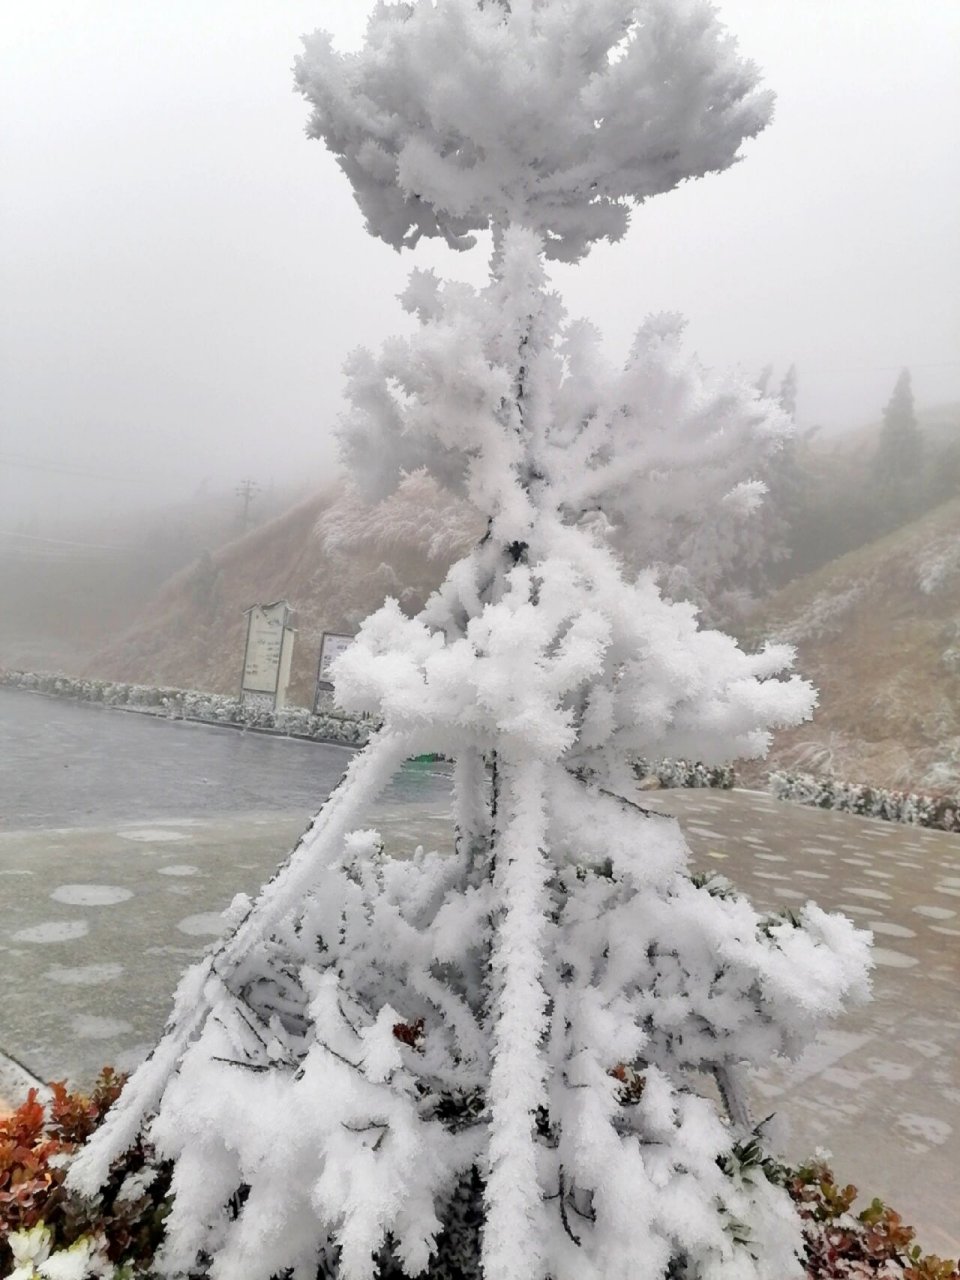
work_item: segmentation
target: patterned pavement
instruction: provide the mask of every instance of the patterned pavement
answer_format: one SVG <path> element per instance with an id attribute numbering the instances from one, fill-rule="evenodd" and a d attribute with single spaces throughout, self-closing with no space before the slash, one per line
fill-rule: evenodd
<path id="1" fill-rule="evenodd" d="M 960 1254 L 960 840 L 956 836 L 780 804 L 764 794 L 748 792 L 660 791 L 644 795 L 644 804 L 681 817 L 697 866 L 720 870 L 762 907 L 797 906 L 812 897 L 825 907 L 842 911 L 876 934 L 874 1001 L 831 1027 L 798 1063 L 764 1068 L 754 1079 L 755 1114 L 785 1121 L 784 1142 L 794 1157 L 822 1147 L 832 1152 L 838 1176 L 891 1203 L 918 1228 L 925 1247 L 950 1257 Z M 220 930 L 219 914 L 236 892 L 254 892 L 300 835 L 306 815 L 298 813 L 114 823 L 93 829 L 34 829 L 0 833 L 0 949 L 9 977 L 0 1006 L 0 1044 L 39 1076 L 87 1080 L 104 1061 L 131 1068 L 149 1050 L 163 1022 L 178 974 Z M 451 838 L 447 802 L 432 791 L 411 804 L 411 795 L 388 797 L 366 824 L 380 826 L 390 850 L 401 857 L 419 842 L 440 847 Z"/>

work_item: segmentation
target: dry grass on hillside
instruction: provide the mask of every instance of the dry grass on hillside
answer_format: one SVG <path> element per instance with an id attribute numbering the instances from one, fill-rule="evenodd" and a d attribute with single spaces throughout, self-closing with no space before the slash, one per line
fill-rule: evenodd
<path id="1" fill-rule="evenodd" d="M 290 700 L 308 706 L 313 695 L 322 631 L 350 632 L 388 596 L 397 596 L 408 611 L 417 611 L 440 582 L 449 564 L 474 544 L 484 527 L 476 513 L 440 490 L 425 474 L 408 477 L 392 497 L 370 508 L 347 489 L 320 494 L 184 570 L 167 582 L 129 629 L 92 658 L 84 674 L 104 678 L 197 688 L 212 692 L 233 693 L 239 686 L 245 634 L 244 610 L 252 605 L 286 598 L 298 613 Z"/>
<path id="2" fill-rule="evenodd" d="M 960 499 L 955 499 L 900 530 L 843 557 L 790 585 L 768 602 L 752 621 L 750 640 L 767 636 L 796 644 L 799 670 L 819 687 L 821 701 L 812 723 L 779 735 L 769 762 L 782 767 L 799 767 L 878 785 L 945 790 L 960 785 Z"/>
<path id="3" fill-rule="evenodd" d="M 769 764 L 820 771 L 877 785 L 947 790 L 960 786 L 960 498 L 901 530 L 837 560 L 780 592 L 754 617 L 749 642 L 771 636 L 797 645 L 799 667 L 820 689 L 820 705 L 812 723 L 778 736 Z M 318 495 L 170 579 L 127 631 L 95 656 L 84 674 L 232 693 L 238 687 L 244 640 L 244 608 L 285 597 L 299 613 L 291 700 L 307 705 L 312 697 L 322 631 L 350 632 L 390 594 L 410 612 L 418 610 L 452 563 L 482 534 L 481 518 L 422 474 L 409 477 L 393 497 L 371 508 L 346 489 Z"/>

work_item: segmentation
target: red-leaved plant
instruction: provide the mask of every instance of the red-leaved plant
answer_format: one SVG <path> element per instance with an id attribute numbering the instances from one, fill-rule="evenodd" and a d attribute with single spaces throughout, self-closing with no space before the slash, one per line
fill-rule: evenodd
<path id="1" fill-rule="evenodd" d="M 64 1082 L 53 1082 L 44 1101 L 35 1088 L 18 1108 L 0 1121 L 0 1275 L 8 1274 L 14 1260 L 9 1241 L 10 1233 L 28 1230 L 42 1223 L 50 1233 L 53 1250 L 65 1248 L 92 1232 L 106 1239 L 109 1260 L 148 1266 L 162 1238 L 163 1220 L 168 1210 L 169 1173 L 164 1165 L 154 1166 L 150 1149 L 140 1142 L 115 1164 L 108 1184 L 96 1201 L 82 1201 L 68 1194 L 64 1184 L 71 1157 L 101 1123 L 123 1087 L 126 1077 L 106 1066 L 89 1094 L 67 1088 Z"/>
<path id="2" fill-rule="evenodd" d="M 915 1238 L 914 1228 L 905 1224 L 900 1215 L 877 1198 L 857 1215 L 852 1212 L 858 1189 L 852 1185 L 840 1186 L 826 1162 L 814 1161 L 795 1170 L 785 1170 L 785 1184 L 804 1220 L 805 1260 L 808 1280 L 867 1280 L 871 1277 L 895 1278 L 899 1280 L 960 1280 L 960 1264 L 923 1253 Z"/>
<path id="3" fill-rule="evenodd" d="M 81 1201 L 67 1193 L 64 1182 L 71 1157 L 98 1127 L 122 1089 L 125 1078 L 106 1067 L 89 1094 L 67 1089 L 63 1081 L 51 1084 L 45 1102 L 34 1089 L 18 1109 L 0 1120 L 0 1274 L 8 1274 L 13 1261 L 8 1236 L 43 1224 L 50 1233 L 52 1249 L 63 1249 L 91 1233 L 105 1240 L 110 1261 L 131 1268 L 123 1274 L 147 1276 L 163 1235 L 163 1222 L 169 1207 L 169 1168 L 156 1162 L 150 1149 L 141 1142 L 116 1163 L 107 1186 L 97 1201 Z M 853 1213 L 856 1187 L 839 1185 L 828 1165 L 818 1159 L 792 1170 L 762 1158 L 759 1143 L 748 1142 L 737 1148 L 738 1163 L 745 1167 L 762 1161 L 766 1175 L 786 1187 L 804 1221 L 805 1265 L 807 1280 L 960 1280 L 960 1264 L 922 1253 L 914 1234 L 897 1213 L 876 1199 L 858 1214 Z M 620 1081 L 630 1102 L 640 1097 L 643 1078 L 621 1064 L 609 1073 Z M 398 1023 L 393 1034 L 416 1048 L 421 1028 Z"/>

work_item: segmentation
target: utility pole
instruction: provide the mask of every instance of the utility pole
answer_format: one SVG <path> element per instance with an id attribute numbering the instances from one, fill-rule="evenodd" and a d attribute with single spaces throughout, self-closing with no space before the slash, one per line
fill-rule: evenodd
<path id="1" fill-rule="evenodd" d="M 247 531 L 250 521 L 250 506 L 260 489 L 259 483 L 251 479 L 244 479 L 238 486 L 235 492 L 242 502 L 242 508 L 239 519 L 242 534 Z"/>

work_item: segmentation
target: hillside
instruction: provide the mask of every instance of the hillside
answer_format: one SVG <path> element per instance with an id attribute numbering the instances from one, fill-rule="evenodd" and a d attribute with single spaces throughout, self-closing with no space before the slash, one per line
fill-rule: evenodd
<path id="1" fill-rule="evenodd" d="M 927 444 L 937 448 L 952 445 L 960 436 L 960 402 L 946 402 L 932 405 L 918 405 L 915 409 L 916 422 Z M 818 435 L 814 437 L 820 451 L 838 456 L 853 456 L 861 458 L 872 453 L 875 449 L 883 424 L 881 418 L 869 423 L 835 434 Z"/>
<path id="2" fill-rule="evenodd" d="M 251 604 L 286 599 L 297 612 L 291 700 L 305 706 L 312 701 L 322 631 L 350 632 L 389 595 L 397 596 L 405 608 L 415 612 L 440 582 L 449 564 L 474 544 L 484 528 L 478 516 L 461 501 L 440 492 L 431 479 L 418 473 L 406 479 L 393 497 L 371 509 L 349 492 L 332 491 L 314 496 L 242 538 L 201 559 L 169 580 L 126 631 L 96 653 L 82 674 L 104 678 L 197 688 L 212 692 L 235 693 L 239 685 L 245 638 L 244 612 Z"/>
<path id="3" fill-rule="evenodd" d="M 81 673 L 98 650 L 129 625 L 152 600 L 171 575 L 194 562 L 205 548 L 219 546 L 237 535 L 239 508 L 235 492 L 202 488 L 182 499 L 136 511 L 92 507 L 82 515 L 45 511 L 43 521 L 0 533 L 0 666 Z M 303 494 L 288 487 L 258 493 L 252 516 L 259 523 L 288 509 Z"/>
<path id="4" fill-rule="evenodd" d="M 754 644 L 769 636 L 797 645 L 799 669 L 819 686 L 821 703 L 812 724 L 778 736 L 770 762 L 887 786 L 945 790 L 960 786 L 960 499 L 954 499 L 899 530 L 790 583 L 751 617 L 746 642 Z M 157 592 L 128 626 L 84 663 L 79 674 L 228 693 L 238 688 L 244 643 L 244 610 L 254 603 L 286 598 L 298 612 L 291 700 L 306 706 L 312 698 L 322 631 L 349 632 L 388 595 L 396 595 L 410 612 L 420 607 L 452 561 L 467 550 L 483 532 L 480 518 L 421 474 L 409 477 L 391 499 L 371 508 L 343 489 L 317 494 L 267 524 L 181 570 Z M 760 775 L 749 765 L 746 778 Z"/>
<path id="5" fill-rule="evenodd" d="M 796 644 L 799 669 L 819 686 L 821 702 L 812 723 L 779 736 L 770 760 L 777 766 L 803 768 L 879 785 L 945 790 L 960 784 L 960 499 L 953 499 L 901 529 L 844 556 L 793 583 L 774 596 L 750 619 L 750 642 L 766 636 Z"/>

